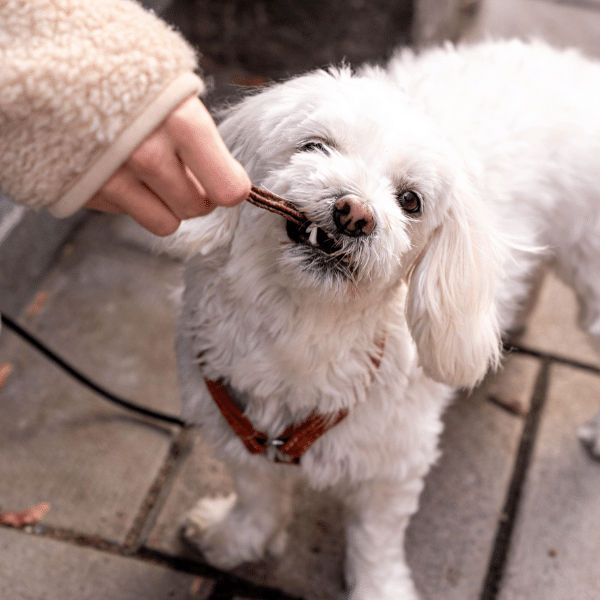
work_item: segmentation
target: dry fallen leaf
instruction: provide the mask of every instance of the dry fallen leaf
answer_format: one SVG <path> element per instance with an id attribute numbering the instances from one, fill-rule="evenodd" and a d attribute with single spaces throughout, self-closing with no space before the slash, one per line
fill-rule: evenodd
<path id="1" fill-rule="evenodd" d="M 13 366 L 8 363 L 4 363 L 0 365 L 0 390 L 4 387 L 9 377 L 13 370 Z"/>
<path id="2" fill-rule="evenodd" d="M 34 299 L 31 303 L 27 308 L 25 312 L 27 316 L 36 316 L 42 312 L 49 298 L 48 292 L 44 291 L 38 291 Z"/>
<path id="3" fill-rule="evenodd" d="M 35 524 L 40 521 L 50 508 L 50 504 L 46 503 L 39 503 L 23 511 L 17 512 L 8 512 L 0 513 L 0 524 L 18 527 Z"/>

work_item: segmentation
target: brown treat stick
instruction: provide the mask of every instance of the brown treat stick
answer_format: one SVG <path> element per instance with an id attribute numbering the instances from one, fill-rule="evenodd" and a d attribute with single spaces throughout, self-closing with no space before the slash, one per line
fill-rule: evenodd
<path id="1" fill-rule="evenodd" d="M 5 512 L 0 515 L 0 524 L 18 527 L 35 524 L 41 520 L 42 518 L 50 508 L 50 504 L 42 502 L 23 511 L 11 512 Z"/>
<path id="2" fill-rule="evenodd" d="M 275 213 L 300 226 L 308 222 L 308 219 L 291 203 L 283 198 L 265 190 L 252 186 L 251 192 L 247 199 L 247 201 L 259 207 Z"/>

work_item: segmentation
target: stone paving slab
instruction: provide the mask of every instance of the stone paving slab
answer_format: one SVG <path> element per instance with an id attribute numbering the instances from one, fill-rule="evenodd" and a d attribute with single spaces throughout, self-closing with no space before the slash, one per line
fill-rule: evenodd
<path id="1" fill-rule="evenodd" d="M 170 447 L 173 428 L 156 425 L 110 405 L 85 389 L 8 331 L 3 329 L 0 341 L 0 363 L 10 364 L 13 369 L 1 391 L 3 418 L 0 422 L 0 510 L 21 510 L 44 500 L 53 505 L 44 522 L 122 543 Z M 61 261 L 42 283 L 35 309 L 20 320 L 68 360 L 113 391 L 150 406 L 178 414 L 179 400 L 174 372 L 172 310 L 165 283 L 173 280 L 171 263 L 116 242 L 110 233 L 110 217 L 91 220 L 63 253 Z"/>
<path id="2" fill-rule="evenodd" d="M 507 570 L 499 600 L 520 600 L 524 598 L 542 598 L 546 600 L 597 600 L 600 596 L 600 464 L 591 460 L 583 450 L 576 437 L 577 428 L 594 415 L 600 404 L 600 376 L 558 365 L 551 369 L 550 389 L 517 524 Z"/>
<path id="3" fill-rule="evenodd" d="M 53 526 L 76 530 L 91 535 L 101 536 L 116 542 L 123 541 L 170 446 L 170 432 L 157 430 L 125 415 L 118 409 L 105 408 L 88 392 L 83 391 L 28 349 L 22 349 L 18 354 L 11 352 L 11 359 L 27 364 L 27 376 L 21 380 L 18 369 L 11 376 L 8 388 L 2 391 L 2 409 L 5 416 L 0 422 L 0 511 L 18 511 L 40 502 L 50 502 L 51 509 L 44 521 Z M 1 355 L 8 349 L 4 343 Z"/>
<path id="4" fill-rule="evenodd" d="M 178 414 L 181 408 L 175 370 L 174 343 L 174 303 L 171 292 L 180 284 L 180 265 L 164 256 L 156 256 L 141 248 L 122 239 L 116 226 L 121 220 L 107 215 L 96 215 L 63 250 L 61 261 L 45 279 L 38 292 L 44 298 L 41 307 L 22 321 L 57 350 L 63 358 L 76 364 L 82 371 L 95 377 L 116 393 L 153 408 Z"/>
<path id="5" fill-rule="evenodd" d="M 0 528 L 0 598 L 10 600 L 207 600 L 214 586 L 214 582 L 197 576 L 183 573 L 154 564 L 48 539 Z"/>
<path id="6" fill-rule="evenodd" d="M 524 333 L 515 339 L 517 343 L 529 348 L 544 352 L 558 355 L 600 367 L 600 357 L 593 347 L 589 336 L 577 326 L 578 305 L 574 292 L 553 274 L 549 272 L 543 283 L 538 302 L 527 322 L 527 326 Z"/>
<path id="7" fill-rule="evenodd" d="M 528 406 L 538 371 L 538 361 L 521 356 L 512 356 L 507 359 L 506 369 L 490 377 L 471 394 L 461 394 L 445 416 L 446 427 L 441 441 L 442 457 L 429 475 L 419 511 L 409 526 L 407 545 L 408 560 L 413 570 L 416 584 L 424 600 L 477 600 L 480 596 L 504 503 L 523 424 L 522 417 L 511 414 L 487 399 L 492 395 L 503 404 Z"/>
<path id="8" fill-rule="evenodd" d="M 84 210 L 69 218 L 58 220 L 47 213 L 28 210 L 11 202 L 8 198 L 0 195 L 0 297 L 2 310 L 15 313 L 24 305 L 35 291 L 37 282 L 52 264 L 65 241 L 72 232 L 86 217 Z"/>

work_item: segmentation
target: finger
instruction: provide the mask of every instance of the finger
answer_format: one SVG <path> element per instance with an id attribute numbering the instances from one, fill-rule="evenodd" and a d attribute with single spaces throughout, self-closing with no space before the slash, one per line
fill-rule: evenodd
<path id="1" fill-rule="evenodd" d="M 125 210 L 111 202 L 105 197 L 101 191 L 99 191 L 87 202 L 85 206 L 89 209 L 115 214 L 126 214 Z"/>
<path id="2" fill-rule="evenodd" d="M 99 205 L 103 211 L 103 206 L 110 205 L 118 208 L 108 212 L 122 212 L 128 214 L 143 227 L 158 236 L 164 236 L 173 233 L 178 227 L 181 221 L 153 192 L 142 183 L 127 169 L 121 167 L 87 205 L 91 208 Z"/>
<path id="3" fill-rule="evenodd" d="M 214 205 L 233 206 L 243 201 L 249 195 L 251 184 L 249 178 L 242 167 L 231 155 L 220 135 L 211 116 L 198 98 L 192 97 L 180 105 L 165 122 L 165 127 L 175 141 L 175 148 L 183 163 L 188 167 L 204 188 L 207 196 Z"/>
<path id="4" fill-rule="evenodd" d="M 212 210 L 212 204 L 208 201 L 206 192 L 198 182 L 191 179 L 185 167 L 175 152 L 172 142 L 164 128 L 161 128 L 145 140 L 132 154 L 125 165 L 145 185 L 181 220 L 187 219 L 204 215 Z"/>

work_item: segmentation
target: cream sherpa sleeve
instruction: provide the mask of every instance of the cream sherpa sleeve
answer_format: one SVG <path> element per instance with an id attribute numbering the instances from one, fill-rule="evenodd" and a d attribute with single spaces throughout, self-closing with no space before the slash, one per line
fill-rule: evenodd
<path id="1" fill-rule="evenodd" d="M 83 205 L 110 177 L 136 147 L 184 99 L 203 90 L 202 80 L 193 72 L 197 65 L 194 51 L 177 32 L 132 0 L 0 0 L 0 190 L 17 202 L 33 207 L 47 207 L 54 216 L 68 216 Z"/>

